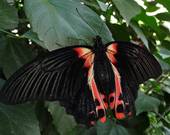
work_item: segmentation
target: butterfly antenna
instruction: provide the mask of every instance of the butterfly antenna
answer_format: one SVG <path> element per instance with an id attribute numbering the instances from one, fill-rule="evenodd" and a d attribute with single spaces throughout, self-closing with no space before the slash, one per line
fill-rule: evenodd
<path id="1" fill-rule="evenodd" d="M 97 35 L 98 35 L 96 30 L 92 27 L 90 25 L 82 16 L 79 11 L 77 7 L 76 10 L 81 19 L 93 30 L 96 34 Z"/>

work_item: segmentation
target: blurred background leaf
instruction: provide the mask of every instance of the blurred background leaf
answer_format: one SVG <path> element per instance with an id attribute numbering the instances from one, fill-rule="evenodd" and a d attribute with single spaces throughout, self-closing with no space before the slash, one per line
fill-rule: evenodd
<path id="1" fill-rule="evenodd" d="M 31 105 L 9 106 L 1 104 L 0 105 L 0 134 L 3 135 L 40 135 L 40 131 L 38 121 L 34 113 L 34 107 Z"/>
<path id="2" fill-rule="evenodd" d="M 9 5 L 6 1 L 7 0 L 1 0 L 0 3 L 0 21 L 1 19 L 0 24 L 0 29 L 12 29 L 17 27 L 18 23 L 19 19 L 18 21 L 17 9 L 13 6 Z"/>

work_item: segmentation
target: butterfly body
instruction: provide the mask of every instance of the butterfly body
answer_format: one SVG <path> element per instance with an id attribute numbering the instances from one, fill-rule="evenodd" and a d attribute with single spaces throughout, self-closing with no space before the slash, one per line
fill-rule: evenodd
<path id="1" fill-rule="evenodd" d="M 114 74 L 111 66 L 110 61 L 107 56 L 106 53 L 106 49 L 104 45 L 105 44 L 102 44 L 101 38 L 97 37 L 99 38 L 95 38 L 100 41 L 96 41 L 97 45 L 94 45 L 95 49 L 94 54 L 95 54 L 94 59 L 94 68 L 93 66 L 94 72 L 94 78 L 97 85 L 100 88 L 99 91 L 108 95 L 110 89 L 114 89 Z M 112 81 L 112 85 L 110 85 L 111 83 Z"/>
<path id="2" fill-rule="evenodd" d="M 147 49 L 131 43 L 129 42 L 111 42 L 107 44 L 102 44 L 102 39 L 98 36 L 96 36 L 93 47 L 89 46 L 81 46 L 81 45 L 63 48 L 50 52 L 41 58 L 37 58 L 31 62 L 22 67 L 11 76 L 0 92 L 0 101 L 6 103 L 15 104 L 35 100 L 48 100 L 53 101 L 58 100 L 65 107 L 67 112 L 72 114 L 78 122 L 88 124 L 86 123 L 94 124 L 98 119 L 102 122 L 106 122 L 107 111 L 110 110 L 116 119 L 122 119 L 131 116 L 135 114 L 134 102 L 137 96 L 138 85 L 150 78 L 157 78 L 162 72 L 160 65 Z"/>

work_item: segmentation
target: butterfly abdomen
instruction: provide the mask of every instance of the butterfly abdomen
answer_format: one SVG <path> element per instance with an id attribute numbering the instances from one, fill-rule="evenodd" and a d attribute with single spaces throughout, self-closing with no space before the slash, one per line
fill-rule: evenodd
<path id="1" fill-rule="evenodd" d="M 101 93 L 104 93 L 108 95 L 110 90 L 110 89 L 114 89 L 114 75 L 110 62 L 105 53 L 101 54 L 95 54 L 94 61 L 94 78 L 98 88 Z"/>

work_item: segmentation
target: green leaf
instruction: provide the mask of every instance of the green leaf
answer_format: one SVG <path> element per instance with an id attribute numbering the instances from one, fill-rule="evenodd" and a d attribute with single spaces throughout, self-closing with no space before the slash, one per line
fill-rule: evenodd
<path id="1" fill-rule="evenodd" d="M 163 87 L 161 87 L 163 91 L 168 92 L 166 93 L 170 94 L 170 78 L 167 79 L 163 82 L 161 86 Z"/>
<path id="2" fill-rule="evenodd" d="M 113 2 L 116 6 L 122 16 L 126 21 L 128 24 L 130 23 L 131 19 L 137 15 L 142 11 L 140 6 L 133 0 L 127 0 L 129 1 L 125 0 L 112 0 Z"/>
<path id="3" fill-rule="evenodd" d="M 164 6 L 164 8 L 165 6 L 170 13 L 170 1 L 168 0 L 155 0 Z"/>
<path id="4" fill-rule="evenodd" d="M 8 78 L 19 68 L 24 64 L 31 60 L 35 57 L 35 55 L 31 49 L 27 46 L 26 45 L 25 46 L 26 42 L 22 40 L 10 39 L 4 39 L 5 45 L 0 50 L 0 56 L 1 54 L 0 61 L 0 65 L 2 66 L 4 74 Z"/>
<path id="5" fill-rule="evenodd" d="M 138 37 L 142 40 L 145 45 L 145 46 L 149 48 L 148 45 L 148 41 L 142 30 L 140 28 L 136 22 L 131 22 L 130 25 L 132 28 L 136 33 Z"/>
<path id="6" fill-rule="evenodd" d="M 85 5 L 89 7 L 93 10 L 97 10 L 100 11 L 101 9 L 101 8 L 98 2 L 96 1 L 98 0 L 71 0 L 77 2 L 81 2 L 82 3 L 83 1 L 84 5 Z"/>
<path id="7" fill-rule="evenodd" d="M 124 41 L 130 41 L 130 37 L 126 24 L 125 23 L 121 25 L 117 24 L 110 24 L 108 25 L 112 33 L 115 40 Z"/>
<path id="8" fill-rule="evenodd" d="M 165 135 L 170 135 L 170 128 L 164 127 L 164 129 Z"/>
<path id="9" fill-rule="evenodd" d="M 108 119 L 106 122 L 107 123 L 102 123 L 98 121 L 97 124 L 96 128 L 97 130 L 97 135 L 129 135 L 128 131 L 122 126 L 120 125 L 114 124 L 113 121 L 112 121 Z"/>
<path id="10" fill-rule="evenodd" d="M 34 107 L 29 105 L 15 106 L 9 106 L 1 104 L 0 105 L 0 134 L 3 135 L 40 135 L 39 123 L 38 122 L 35 115 L 34 111 Z"/>
<path id="11" fill-rule="evenodd" d="M 163 57 L 161 58 L 165 59 L 170 57 L 170 50 L 167 49 L 162 47 L 159 47 L 159 54 Z"/>
<path id="12" fill-rule="evenodd" d="M 6 81 L 0 78 L 0 91 L 1 89 L 5 82 Z"/>
<path id="13" fill-rule="evenodd" d="M 151 16 L 147 16 L 145 11 L 143 10 L 141 13 L 134 18 L 135 20 L 139 21 L 139 20 L 145 23 L 145 25 L 149 26 L 151 28 L 156 31 L 159 29 L 157 28 L 159 28 L 155 18 Z"/>
<path id="14" fill-rule="evenodd" d="M 56 128 L 61 135 L 68 135 L 77 125 L 72 115 L 70 115 L 66 114 L 64 107 L 62 107 L 57 103 L 47 102 L 46 107 L 47 105 L 48 110 L 51 114 L 53 119 L 53 123 Z"/>
<path id="15" fill-rule="evenodd" d="M 17 27 L 18 23 L 18 18 L 17 11 L 13 6 L 7 5 L 9 4 L 5 1 L 7 0 L 1 0 L 0 3 L 0 29 L 12 29 L 16 27 Z"/>
<path id="16" fill-rule="evenodd" d="M 96 128 L 94 127 L 88 128 L 84 125 L 80 125 L 82 124 L 79 125 L 74 128 L 73 128 L 71 132 L 69 132 L 69 135 L 97 135 L 96 130 Z"/>
<path id="17" fill-rule="evenodd" d="M 142 21 L 147 28 L 145 31 L 147 32 L 148 31 L 151 29 L 155 32 L 156 32 L 156 34 L 160 37 L 157 37 L 161 40 L 164 39 L 167 35 L 165 33 L 159 26 L 155 18 L 156 17 L 151 16 L 147 16 L 146 13 L 145 9 L 144 11 L 143 9 L 142 12 L 133 19 L 136 20 L 138 23 L 138 21 Z"/>
<path id="18" fill-rule="evenodd" d="M 166 21 L 170 21 L 170 13 L 166 13 L 168 12 L 164 13 L 160 13 L 155 16 L 160 20 Z"/>
<path id="19" fill-rule="evenodd" d="M 2 34 L 0 32 L 0 59 L 4 58 L 3 57 L 5 47 L 7 42 L 6 37 Z M 0 63 L 0 67 L 2 67 L 1 62 Z"/>
<path id="20" fill-rule="evenodd" d="M 139 115 L 127 120 L 125 121 L 127 122 L 123 121 L 122 120 L 122 124 L 126 125 L 126 129 L 127 129 L 130 135 L 144 135 L 145 130 L 149 127 L 150 124 L 149 119 L 147 113 L 143 113 L 139 114 Z"/>
<path id="21" fill-rule="evenodd" d="M 155 6 L 156 5 L 150 5 L 148 6 L 147 7 L 146 12 L 154 12 L 158 10 L 160 8 Z"/>
<path id="22" fill-rule="evenodd" d="M 162 71 L 170 71 L 170 62 L 165 61 L 159 53 L 156 53 L 156 56 L 160 59 L 157 59 L 160 64 L 162 69 L 164 70 Z"/>
<path id="23" fill-rule="evenodd" d="M 98 0 L 97 1 L 97 2 L 99 5 L 102 11 L 106 11 L 108 7 L 105 3 Z"/>
<path id="24" fill-rule="evenodd" d="M 160 100 L 158 99 L 147 95 L 142 92 L 139 91 L 138 96 L 138 97 L 135 103 L 136 109 L 136 114 L 138 115 L 143 112 L 147 112 L 152 111 L 157 112 L 158 110 L 158 108 L 160 104 Z"/>
<path id="25" fill-rule="evenodd" d="M 103 38 L 104 42 L 108 42 L 112 40 L 112 36 L 110 32 L 107 27 L 96 13 L 86 6 L 78 2 L 73 1 L 69 0 L 47 0 L 49 1 L 43 0 L 25 0 L 25 11 L 29 19 L 33 29 L 34 30 L 32 31 L 37 33 L 40 40 L 44 42 L 45 46 L 48 50 L 53 50 L 58 48 L 60 43 L 60 47 L 69 46 L 75 44 L 79 44 L 78 42 L 70 43 L 69 42 L 70 39 L 77 39 L 86 41 L 88 45 L 93 45 L 92 38 L 94 38 L 97 34 L 101 36 Z"/>
<path id="26" fill-rule="evenodd" d="M 164 40 L 161 42 L 161 47 L 163 47 L 169 50 L 170 50 L 170 41 Z"/>
<path id="27" fill-rule="evenodd" d="M 14 0 L 5 0 L 10 4 L 14 4 Z"/>
<path id="28" fill-rule="evenodd" d="M 28 31 L 21 36 L 29 39 L 30 39 L 39 45 L 43 46 L 45 49 L 45 46 L 43 42 L 39 40 L 38 35 L 30 30 Z"/>

